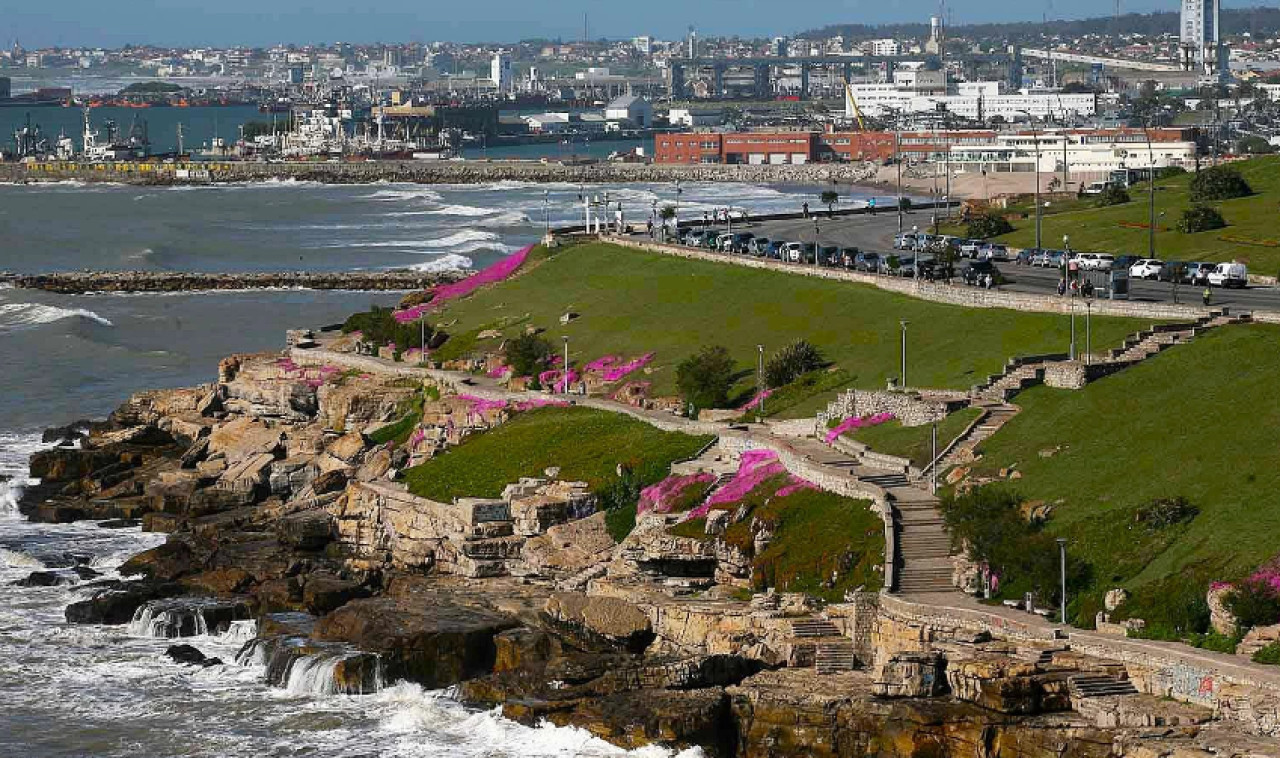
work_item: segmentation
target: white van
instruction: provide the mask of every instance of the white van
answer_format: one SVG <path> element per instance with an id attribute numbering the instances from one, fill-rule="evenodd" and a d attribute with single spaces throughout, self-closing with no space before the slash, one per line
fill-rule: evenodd
<path id="1" fill-rule="evenodd" d="M 1247 284 L 1247 269 L 1244 264 L 1234 263 L 1219 263 L 1208 273 L 1208 281 L 1211 286 L 1244 288 Z"/>

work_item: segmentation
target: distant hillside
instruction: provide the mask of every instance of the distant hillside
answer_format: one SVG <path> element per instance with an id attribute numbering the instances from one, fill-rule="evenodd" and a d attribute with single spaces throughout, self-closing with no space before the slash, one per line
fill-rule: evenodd
<path id="1" fill-rule="evenodd" d="M 1092 34 L 1133 34 L 1152 35 L 1178 32 L 1179 14 L 1174 11 L 1146 14 L 1132 13 L 1114 17 L 1103 17 L 1075 20 L 1053 20 L 1046 23 L 1024 22 L 957 25 L 950 28 L 949 35 L 973 39 L 1032 40 L 1048 36 L 1077 37 Z M 929 34 L 929 26 L 924 23 L 873 26 L 862 24 L 837 24 L 802 33 L 798 37 L 816 39 L 840 35 L 848 41 L 886 37 L 903 38 L 922 38 Z M 1273 35 L 1280 31 L 1280 8 L 1257 7 L 1253 8 L 1222 9 L 1221 17 L 1224 32 L 1228 37 L 1248 32 L 1254 35 Z"/>

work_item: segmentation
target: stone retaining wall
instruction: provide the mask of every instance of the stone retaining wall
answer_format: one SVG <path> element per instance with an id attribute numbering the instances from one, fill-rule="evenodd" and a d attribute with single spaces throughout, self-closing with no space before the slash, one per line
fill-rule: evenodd
<path id="1" fill-rule="evenodd" d="M 815 267 L 739 255 L 726 255 L 698 249 L 613 236 L 608 236 L 607 241 L 626 247 L 695 260 L 755 268 L 840 281 L 854 282 L 872 285 L 881 289 L 931 301 L 973 308 L 999 308 L 1070 315 L 1075 305 L 1071 298 L 995 290 L 869 274 L 841 269 Z M 1210 316 L 1214 309 L 1187 305 L 1125 301 L 1096 300 L 1092 309 L 1102 316 L 1178 320 L 1190 320 Z M 1255 320 L 1268 323 L 1280 323 L 1280 311 L 1255 310 L 1251 312 Z"/>
<path id="2" fill-rule="evenodd" d="M 1085 364 L 1080 361 L 1066 361 L 1068 362 L 1050 363 L 1044 366 L 1044 384 L 1053 388 L 1076 390 L 1082 389 L 1089 383 L 1119 372 L 1134 365 L 1140 361 L 1120 361 Z"/>
<path id="3" fill-rule="evenodd" d="M 917 393 L 880 390 L 854 390 L 843 392 L 829 405 L 824 418 L 819 415 L 819 425 L 832 418 L 844 419 L 853 416 L 863 417 L 883 413 L 890 413 L 905 427 L 921 426 L 942 421 L 946 416 L 965 405 L 966 401 L 952 400 L 925 399 Z"/>

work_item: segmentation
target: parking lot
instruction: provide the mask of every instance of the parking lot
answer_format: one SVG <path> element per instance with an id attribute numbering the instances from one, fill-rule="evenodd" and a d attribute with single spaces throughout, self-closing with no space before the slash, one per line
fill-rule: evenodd
<path id="1" fill-rule="evenodd" d="M 897 212 L 885 209 L 875 216 L 865 215 L 828 217 L 818 211 L 808 219 L 801 218 L 744 223 L 734 220 L 732 232 L 748 232 L 774 241 L 816 243 L 820 247 L 856 248 L 886 256 L 893 254 L 910 255 L 893 249 L 893 240 L 899 229 Z M 1000 261 L 996 266 L 1007 281 L 1000 289 L 1041 294 L 1056 293 L 1061 276 L 1057 268 L 1037 268 Z M 1177 302 L 1187 304 L 1199 304 L 1205 287 L 1134 279 L 1130 284 L 1130 300 L 1142 302 Z M 1273 286 L 1250 286 L 1244 289 L 1212 288 L 1212 305 L 1248 309 L 1280 310 L 1280 288 Z M 903 214 L 902 226 L 904 231 L 929 231 L 932 226 L 932 212 L 925 210 Z M 713 226 L 721 232 L 727 231 L 727 226 L 723 223 Z M 1095 277 L 1100 282 L 1104 277 Z"/>

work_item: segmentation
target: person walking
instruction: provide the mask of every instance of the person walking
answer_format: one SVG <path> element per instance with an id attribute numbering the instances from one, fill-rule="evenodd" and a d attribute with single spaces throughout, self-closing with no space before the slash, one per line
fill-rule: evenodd
<path id="1" fill-rule="evenodd" d="M 802 204 L 803 217 L 808 220 L 810 213 L 810 209 L 809 204 L 807 201 Z"/>
<path id="2" fill-rule="evenodd" d="M 1206 286 L 1206 288 L 1204 289 L 1202 297 L 1204 306 L 1208 308 L 1211 304 L 1212 296 L 1212 292 L 1210 288 Z"/>

